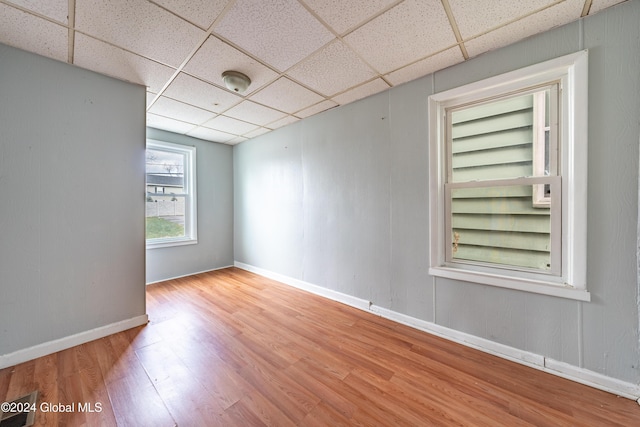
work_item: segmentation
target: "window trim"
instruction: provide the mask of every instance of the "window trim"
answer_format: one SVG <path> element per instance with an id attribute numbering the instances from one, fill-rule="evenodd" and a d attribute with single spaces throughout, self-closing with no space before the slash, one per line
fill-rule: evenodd
<path id="1" fill-rule="evenodd" d="M 590 295 L 586 288 L 587 178 L 587 70 L 588 52 L 584 50 L 578 52 L 431 95 L 428 102 L 429 132 L 429 165 L 430 263 L 429 274 L 435 276 L 585 301 L 590 301 Z M 538 275 L 531 276 L 518 270 L 515 274 L 490 268 L 475 269 L 448 264 L 445 259 L 446 241 L 445 183 L 447 170 L 446 145 L 446 109 L 485 99 L 496 98 L 528 88 L 546 84 L 554 81 L 560 81 L 560 121 L 562 125 L 558 133 L 560 155 L 558 168 L 562 189 L 562 276 L 557 279 L 546 279 Z"/>
<path id="2" fill-rule="evenodd" d="M 185 195 L 185 235 L 180 237 L 145 239 L 146 245 L 146 249 L 151 249 L 194 244 L 198 244 L 197 225 L 197 197 L 196 164 L 196 147 L 162 141 L 151 139 L 147 139 L 146 148 L 183 154 L 185 159 L 183 167 Z M 146 197 L 146 178 L 145 180 L 145 199 Z M 146 175 L 146 164 L 145 166 L 145 177 Z"/>
<path id="3" fill-rule="evenodd" d="M 533 134 L 533 176 L 545 176 L 546 156 L 549 156 L 549 163 L 550 175 L 555 175 L 558 169 L 557 160 L 556 156 L 547 155 L 547 150 L 557 152 L 557 143 L 558 139 L 555 134 L 559 124 L 557 123 L 546 123 L 547 110 L 545 97 L 543 92 L 535 92 L 533 102 L 533 113 L 534 127 L 537 131 Z M 533 192 L 532 201 L 534 207 L 546 208 L 551 206 L 551 198 L 545 194 L 545 185 L 539 185 L 534 187 Z M 558 96 L 556 87 L 551 87 L 549 109 L 550 120 L 554 120 L 557 116 L 555 109 L 557 104 L 553 102 Z M 546 147 L 547 133 L 549 137 L 549 147 Z"/>

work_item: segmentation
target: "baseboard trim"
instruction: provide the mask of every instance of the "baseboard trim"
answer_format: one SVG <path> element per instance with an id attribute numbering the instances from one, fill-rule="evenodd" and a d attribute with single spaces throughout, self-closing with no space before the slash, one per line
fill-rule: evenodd
<path id="1" fill-rule="evenodd" d="M 148 323 L 148 316 L 145 314 L 90 330 L 40 344 L 0 356 L 0 369 L 12 366 L 66 349 L 116 333 Z"/>
<path id="2" fill-rule="evenodd" d="M 167 278 L 146 283 L 147 286 L 150 285 L 180 278 L 193 276 L 199 274 L 220 270 L 232 267 L 235 265 L 228 265 L 226 266 L 218 267 L 211 269 L 186 274 L 173 277 Z"/>
<path id="3" fill-rule="evenodd" d="M 452 329 L 400 313 L 384 308 L 372 305 L 371 311 L 380 316 L 423 331 L 490 354 L 535 368 L 544 367 L 544 357 L 540 355 L 522 350 Z"/>
<path id="4" fill-rule="evenodd" d="M 277 281 L 299 289 L 307 291 L 314 294 L 328 298 L 359 309 L 368 311 L 371 304 L 369 301 L 336 291 L 283 275 L 267 270 L 236 261 L 234 264 L 237 267 Z"/>
<path id="5" fill-rule="evenodd" d="M 525 351 L 449 328 L 374 305 L 369 301 L 361 299 L 306 282 L 243 263 L 235 261 L 234 266 L 314 294 L 360 309 L 408 326 L 449 340 L 472 348 L 570 380 L 630 399 L 640 402 L 640 385 L 630 383 L 579 367 L 551 359 L 535 353 Z"/>

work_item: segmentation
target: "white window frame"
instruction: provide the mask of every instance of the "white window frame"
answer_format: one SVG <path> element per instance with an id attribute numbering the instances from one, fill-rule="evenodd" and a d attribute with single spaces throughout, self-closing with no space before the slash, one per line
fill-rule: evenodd
<path id="1" fill-rule="evenodd" d="M 548 155 L 545 145 L 547 133 L 549 135 L 550 145 L 548 150 L 557 152 L 557 148 L 553 144 L 558 140 L 551 135 L 553 130 L 557 129 L 557 123 L 546 123 L 546 105 L 545 94 L 541 92 L 534 93 L 533 112 L 534 129 L 533 142 L 533 176 L 545 176 L 546 156 L 550 156 L 550 171 L 557 171 L 556 156 Z M 547 208 L 551 206 L 551 198 L 545 194 L 545 185 L 536 185 L 533 189 L 533 207 L 545 207 Z M 555 104 L 550 102 L 550 115 L 552 118 L 557 116 L 554 110 Z"/>
<path id="2" fill-rule="evenodd" d="M 181 154 L 184 155 L 184 163 L 183 168 L 185 200 L 185 236 L 165 238 L 146 239 L 146 249 L 153 249 L 174 246 L 198 244 L 197 231 L 197 200 L 196 167 L 196 147 L 177 144 L 151 139 L 147 139 L 147 143 L 146 148 L 151 149 Z"/>
<path id="3" fill-rule="evenodd" d="M 587 193 L 587 70 L 588 54 L 585 50 L 432 95 L 429 98 L 429 107 L 430 245 L 430 262 L 429 275 L 585 301 L 591 301 L 586 285 Z M 561 189 L 561 221 L 557 223 L 556 232 L 560 227 L 561 239 L 561 270 L 552 274 L 542 274 L 516 268 L 508 269 L 472 265 L 447 261 L 447 251 L 451 251 L 451 229 L 447 227 L 448 216 L 445 187 L 447 180 L 447 134 L 446 109 L 496 98 L 558 81 L 560 85 L 559 96 L 559 159 L 558 172 Z M 555 177 L 531 177 L 532 183 L 541 185 L 555 181 Z"/>

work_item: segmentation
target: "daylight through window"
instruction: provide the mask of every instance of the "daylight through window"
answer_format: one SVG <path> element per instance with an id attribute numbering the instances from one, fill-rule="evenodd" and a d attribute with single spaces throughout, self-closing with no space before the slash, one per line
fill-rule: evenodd
<path id="1" fill-rule="evenodd" d="M 161 247 L 175 245 L 197 243 L 195 196 L 195 147 L 190 147 L 158 141 L 148 140 L 146 154 L 146 231 L 147 247 Z"/>

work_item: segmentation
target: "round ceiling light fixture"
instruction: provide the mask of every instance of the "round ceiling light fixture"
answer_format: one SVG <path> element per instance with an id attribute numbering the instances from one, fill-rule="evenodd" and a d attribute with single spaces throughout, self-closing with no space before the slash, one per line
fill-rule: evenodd
<path id="1" fill-rule="evenodd" d="M 249 86 L 251 82 L 250 78 L 244 74 L 236 71 L 229 70 L 222 73 L 222 78 L 225 85 L 228 89 L 238 93 L 244 92 Z"/>

